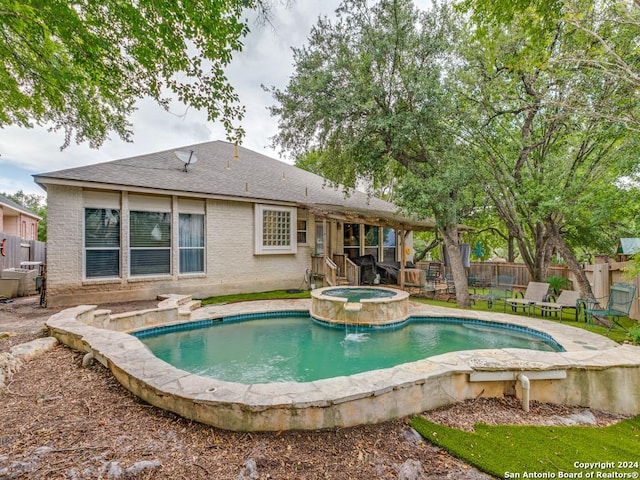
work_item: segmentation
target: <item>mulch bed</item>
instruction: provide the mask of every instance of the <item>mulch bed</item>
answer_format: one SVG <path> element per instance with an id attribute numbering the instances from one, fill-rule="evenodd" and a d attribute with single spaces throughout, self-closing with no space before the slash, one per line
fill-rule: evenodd
<path id="1" fill-rule="evenodd" d="M 0 478 L 21 479 L 229 479 L 238 480 L 261 479 L 420 479 L 433 480 L 448 479 L 473 480 L 490 478 L 422 439 L 408 425 L 408 419 L 350 428 L 304 432 L 254 433 L 229 432 L 193 422 L 146 404 L 123 388 L 106 369 L 96 362 L 86 369 L 81 367 L 82 355 L 64 346 L 58 347 L 26 363 L 0 393 Z M 479 398 L 423 414 L 430 420 L 470 431 L 476 422 L 491 423 L 541 424 L 558 415 L 568 415 L 585 409 L 531 402 L 531 412 L 524 412 L 515 398 L 495 399 Z M 0 332 L 18 326 L 17 335 L 0 339 L 0 352 L 7 351 L 10 346 L 45 335 L 40 329 L 47 317 L 55 312 L 26 303 L 0 306 Z M 154 304 L 141 302 L 106 306 L 116 312 L 148 308 Z M 623 417 L 602 412 L 592 412 L 600 425 L 606 425 Z M 419 470 L 403 468 L 408 464 L 420 466 Z"/>
<path id="2" fill-rule="evenodd" d="M 0 398 L 2 430 L 0 434 L 0 478 L 50 479 L 57 478 L 92 479 L 96 478 L 211 479 L 352 479 L 395 478 L 402 464 L 411 459 L 421 462 L 426 478 L 488 478 L 437 448 L 417 438 L 404 419 L 382 424 L 324 431 L 265 433 L 242 433 L 225 431 L 190 421 L 148 405 L 124 389 L 104 367 L 96 363 L 84 370 L 81 366 L 82 355 L 60 345 L 50 352 L 32 360 L 15 375 Z"/>

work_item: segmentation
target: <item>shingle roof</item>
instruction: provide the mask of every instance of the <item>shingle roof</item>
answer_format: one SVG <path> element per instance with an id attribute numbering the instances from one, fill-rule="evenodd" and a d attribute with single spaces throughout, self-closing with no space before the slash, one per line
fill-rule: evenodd
<path id="1" fill-rule="evenodd" d="M 304 206 L 323 205 L 327 212 L 334 206 L 343 214 L 360 216 L 369 214 L 399 223 L 410 223 L 419 229 L 431 229 L 434 223 L 430 220 L 417 222 L 396 215 L 397 207 L 390 203 L 367 195 L 358 191 L 351 191 L 346 196 L 342 188 L 334 188 L 322 177 L 245 148 L 237 147 L 238 157 L 234 144 L 221 141 L 212 141 L 144 155 L 80 167 L 35 175 L 35 180 L 40 184 L 54 183 L 61 181 L 97 185 L 95 187 L 120 189 L 124 187 L 146 188 L 170 192 L 183 192 L 250 200 L 284 202 Z M 192 150 L 197 158 L 197 163 L 189 165 L 187 173 L 183 171 L 183 164 L 175 155 L 176 151 L 188 152 Z"/>
<path id="2" fill-rule="evenodd" d="M 632 255 L 640 252 L 640 238 L 620 238 L 620 244 L 619 253 L 627 255 Z"/>
<path id="3" fill-rule="evenodd" d="M 17 211 L 34 218 L 40 219 L 40 217 L 36 214 L 27 208 L 13 201 L 2 195 L 0 195 L 0 204 L 8 207 L 13 210 Z"/>

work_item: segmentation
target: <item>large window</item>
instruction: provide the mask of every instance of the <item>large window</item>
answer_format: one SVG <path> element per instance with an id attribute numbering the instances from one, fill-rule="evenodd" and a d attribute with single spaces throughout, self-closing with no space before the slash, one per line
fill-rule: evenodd
<path id="1" fill-rule="evenodd" d="M 324 235 L 324 223 L 319 222 L 314 225 L 316 225 L 315 246 L 315 255 L 324 255 L 325 251 L 324 240 L 325 242 Z"/>
<path id="2" fill-rule="evenodd" d="M 120 210 L 114 209 L 85 208 L 84 234 L 85 256 L 85 278 L 91 278 L 120 277 Z"/>
<path id="3" fill-rule="evenodd" d="M 257 204 L 255 208 L 256 240 L 255 254 L 279 254 L 296 253 L 297 220 L 296 209 L 291 207 L 282 207 L 262 205 Z"/>
<path id="4" fill-rule="evenodd" d="M 395 262 L 397 257 L 396 252 L 396 231 L 393 229 L 388 227 L 383 229 L 383 262 L 387 263 L 391 263 Z"/>
<path id="5" fill-rule="evenodd" d="M 180 273 L 197 273 L 204 272 L 204 251 L 204 215 L 200 214 L 181 214 L 179 216 L 179 269 Z"/>
<path id="6" fill-rule="evenodd" d="M 350 258 L 355 258 L 360 256 L 360 224 L 355 224 L 345 223 L 343 229 L 344 227 L 344 253 Z"/>
<path id="7" fill-rule="evenodd" d="M 365 239 L 365 254 L 369 254 L 374 256 L 377 262 L 379 259 L 379 245 L 380 241 L 379 236 L 380 228 L 377 226 L 368 225 L 364 225 Z"/>
<path id="8" fill-rule="evenodd" d="M 167 274 L 171 273 L 171 214 L 166 212 L 130 211 L 130 272 L 131 276 Z"/>

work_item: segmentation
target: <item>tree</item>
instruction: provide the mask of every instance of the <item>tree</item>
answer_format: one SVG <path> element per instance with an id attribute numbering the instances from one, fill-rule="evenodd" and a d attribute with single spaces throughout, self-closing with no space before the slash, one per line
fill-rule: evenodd
<path id="1" fill-rule="evenodd" d="M 599 112 L 612 112 L 611 118 L 621 118 L 628 106 L 628 97 L 636 94 L 631 84 L 614 82 L 604 73 L 591 69 L 581 70 L 558 60 L 585 49 L 584 39 L 575 36 L 572 25 L 557 23 L 554 30 L 544 30 L 534 43 L 545 49 L 529 50 L 529 26 L 536 16 L 530 12 L 513 16 L 510 26 L 487 27 L 487 36 L 468 43 L 466 75 L 460 80 L 467 92 L 464 108 L 469 113 L 465 138 L 475 159 L 479 181 L 487 184 L 487 192 L 511 235 L 517 242 L 521 255 L 534 280 L 543 280 L 553 252 L 558 251 L 576 276 L 582 293 L 590 294 L 590 287 L 582 269 L 565 237 L 568 229 L 580 223 L 597 193 L 612 185 L 624 174 L 633 170 L 638 144 L 630 130 L 618 122 L 604 118 Z"/>
<path id="2" fill-rule="evenodd" d="M 457 207 L 462 187 L 458 173 L 465 170 L 457 162 L 461 161 L 441 120 L 449 107 L 447 94 L 443 86 L 443 72 L 455 34 L 453 13 L 446 7 L 434 7 L 430 12 L 421 12 L 408 0 L 383 0 L 371 7 L 366 0 L 345 0 L 337 11 L 337 19 L 334 23 L 322 18 L 312 29 L 308 46 L 294 50 L 295 73 L 284 91 L 271 89 L 278 104 L 270 112 L 279 118 L 279 130 L 274 143 L 298 157 L 313 149 L 318 155 L 324 176 L 344 185 L 355 186 L 357 182 L 373 185 L 388 174 L 389 162 L 399 164 L 407 175 L 404 191 L 418 191 L 419 197 L 407 194 L 402 197 L 407 208 L 424 216 L 434 213 L 450 256 L 459 306 L 470 305 L 466 279 L 459 250 L 458 217 Z"/>
<path id="3" fill-rule="evenodd" d="M 41 241 L 46 242 L 47 238 L 47 206 L 45 197 L 35 194 L 28 194 L 20 190 L 14 194 L 1 193 L 1 195 L 24 207 L 40 217 L 42 217 L 38 224 L 38 240 Z"/>
<path id="4" fill-rule="evenodd" d="M 531 51 L 544 49 L 545 38 L 560 25 L 564 25 L 582 46 L 554 59 L 560 65 L 582 71 L 593 71 L 603 74 L 617 83 L 625 83 L 636 90 L 640 85 L 640 58 L 637 54 L 637 39 L 640 34 L 640 0 L 526 0 L 464 0 L 462 4 L 466 10 L 471 12 L 478 38 L 489 38 L 491 29 L 508 26 L 524 13 L 531 19 L 524 27 L 528 40 L 525 49 Z M 623 124 L 635 130 L 640 130 L 638 93 L 618 100 L 626 101 L 626 109 L 613 112 L 603 111 L 590 111 L 594 116 Z"/>
<path id="5" fill-rule="evenodd" d="M 249 32 L 245 21 L 240 20 L 243 8 L 264 8 L 263 0 L 192 0 L 185 2 L 167 2 L 148 0 L 133 2 L 80 0 L 73 2 L 22 0 L 0 0 L 0 57 L 3 66 L 0 70 L 0 128 L 11 124 L 29 128 L 38 123 L 65 132 L 64 148 L 74 139 L 78 143 L 87 141 L 94 148 L 99 147 L 111 131 L 125 140 L 132 139 L 128 117 L 135 109 L 136 99 L 150 97 L 167 109 L 170 94 L 177 95 L 180 101 L 194 108 L 206 110 L 209 120 L 221 119 L 231 139 L 239 139 L 243 130 L 233 126 L 233 121 L 241 119 L 244 111 L 224 72 L 234 53 L 242 48 L 241 39 Z"/>

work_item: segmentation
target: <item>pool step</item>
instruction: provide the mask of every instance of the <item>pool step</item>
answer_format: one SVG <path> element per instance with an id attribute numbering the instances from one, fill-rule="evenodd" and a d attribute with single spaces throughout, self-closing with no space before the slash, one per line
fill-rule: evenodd
<path id="1" fill-rule="evenodd" d="M 184 317 L 188 318 L 191 316 L 191 312 L 201 307 L 201 300 L 190 300 L 190 301 L 183 303 L 179 305 L 179 317 L 183 318 Z"/>

